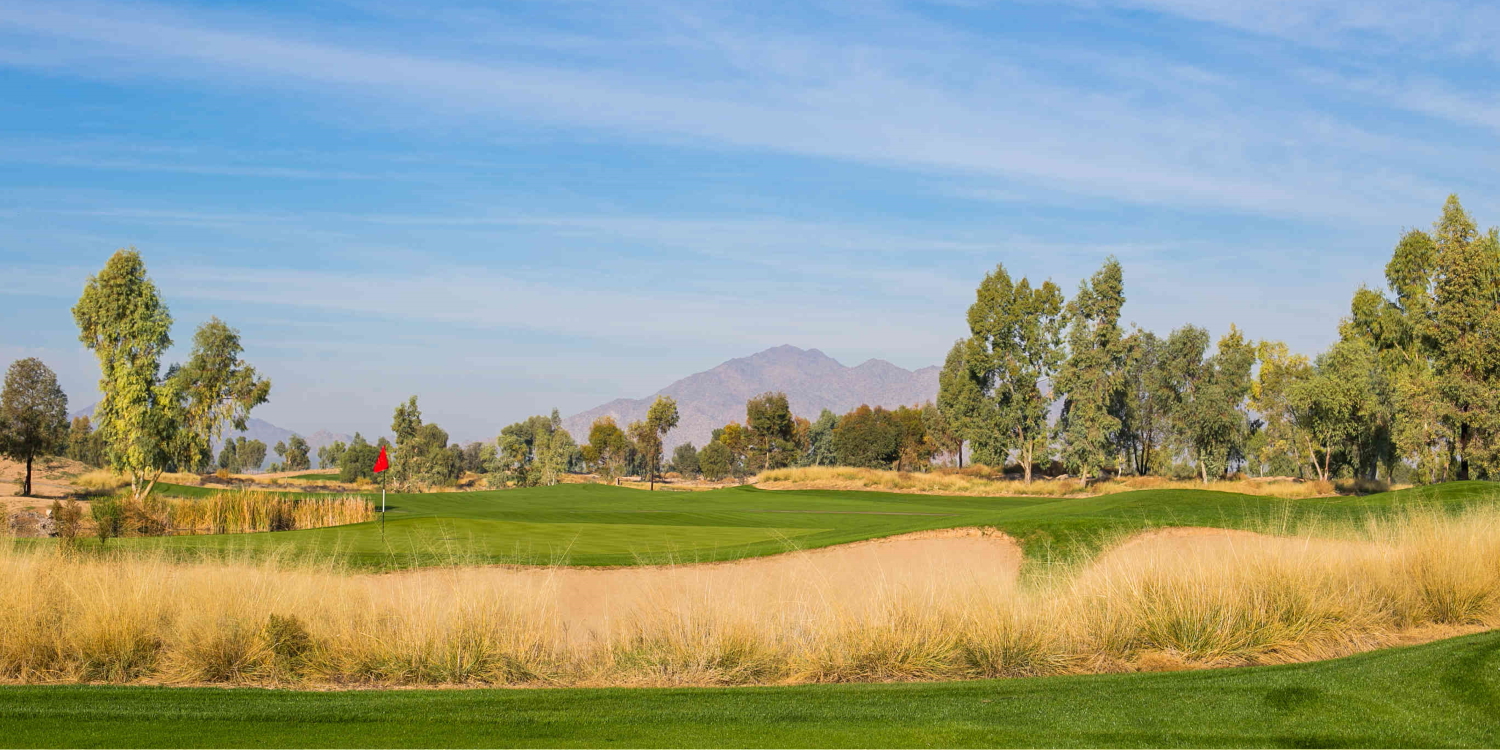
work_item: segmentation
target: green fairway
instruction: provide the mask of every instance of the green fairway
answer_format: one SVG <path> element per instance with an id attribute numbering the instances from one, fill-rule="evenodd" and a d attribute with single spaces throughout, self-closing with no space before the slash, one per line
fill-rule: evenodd
<path id="1" fill-rule="evenodd" d="M 1020 539 L 1033 559 L 1092 551 L 1113 534 L 1169 525 L 1270 529 L 1310 518 L 1339 520 L 1418 505 L 1453 508 L 1500 499 L 1500 485 L 1480 482 L 1457 482 L 1375 495 L 1292 500 L 1204 490 L 1146 490 L 1084 498 L 957 497 L 853 491 L 771 491 L 740 487 L 701 492 L 667 493 L 593 484 L 566 484 L 543 488 L 455 493 L 391 494 L 384 530 L 378 521 L 333 528 L 252 534 L 119 539 L 109 544 L 123 548 L 162 548 L 186 554 L 228 551 L 332 555 L 360 568 L 387 568 L 450 563 L 496 563 L 606 565 L 724 560 L 837 544 L 912 531 L 969 526 L 994 526 Z M 168 494 L 202 495 L 205 488 L 166 487 Z"/>
<path id="2" fill-rule="evenodd" d="M 477 747 L 490 746 L 585 747 L 923 747 L 1493 747 L 1500 743 L 1500 631 L 1415 647 L 1374 652 L 1339 660 L 1299 665 L 1190 672 L 1039 678 L 975 682 L 706 689 L 426 690 L 330 692 L 82 686 L 0 687 L 0 744 L 9 747 Z"/>

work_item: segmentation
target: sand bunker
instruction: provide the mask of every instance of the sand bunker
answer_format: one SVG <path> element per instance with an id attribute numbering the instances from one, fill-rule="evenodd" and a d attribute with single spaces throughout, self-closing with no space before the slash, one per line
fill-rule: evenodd
<path id="1" fill-rule="evenodd" d="M 1116 565 L 1147 557 L 1184 560 L 1191 559 L 1198 563 L 1221 564 L 1228 557 L 1247 552 L 1281 554 L 1316 552 L 1331 554 L 1370 550 L 1374 545 L 1370 542 L 1302 536 L 1277 536 L 1243 530 L 1208 527 L 1169 527 L 1137 533 L 1103 552 L 1092 564 L 1094 568 Z"/>
<path id="2" fill-rule="evenodd" d="M 425 570 L 375 577 L 384 581 L 419 586 L 426 582 L 472 590 L 485 589 L 524 592 L 537 604 L 550 608 L 573 636 L 601 636 L 623 623 L 693 610 L 706 603 L 715 610 L 741 606 L 794 611 L 801 605 L 831 606 L 852 611 L 876 605 L 901 592 L 934 597 L 973 585 L 1005 590 L 1015 587 L 1022 561 L 1022 550 L 1012 538 L 994 530 L 969 528 L 914 533 L 830 547 L 720 563 L 610 568 L 472 568 L 453 570 Z"/>

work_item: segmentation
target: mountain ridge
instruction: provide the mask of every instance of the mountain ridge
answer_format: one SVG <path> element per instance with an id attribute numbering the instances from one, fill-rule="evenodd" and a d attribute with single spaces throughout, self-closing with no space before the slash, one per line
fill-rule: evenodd
<path id="1" fill-rule="evenodd" d="M 745 401 L 766 392 L 786 392 L 793 414 L 814 420 L 825 407 L 840 415 L 863 404 L 890 408 L 920 404 L 936 398 L 939 367 L 931 366 L 909 371 L 883 359 L 872 358 L 850 368 L 817 349 L 804 349 L 784 344 L 745 357 L 733 358 L 711 369 L 688 375 L 644 398 L 618 398 L 563 419 L 563 425 L 579 444 L 586 443 L 592 422 L 600 416 L 612 416 L 621 427 L 643 417 L 656 396 L 670 396 L 678 402 L 680 422 L 664 439 L 666 451 L 686 441 L 701 446 L 709 440 L 713 429 L 730 422 L 745 422 Z"/>

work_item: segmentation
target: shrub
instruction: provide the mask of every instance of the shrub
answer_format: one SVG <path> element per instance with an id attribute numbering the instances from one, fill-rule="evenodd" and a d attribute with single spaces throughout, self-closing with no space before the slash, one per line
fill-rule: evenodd
<path id="1" fill-rule="evenodd" d="M 95 533 L 102 545 L 109 539 L 121 536 L 126 524 L 126 509 L 119 498 L 111 496 L 97 499 L 90 502 L 90 514 L 95 526 Z"/>

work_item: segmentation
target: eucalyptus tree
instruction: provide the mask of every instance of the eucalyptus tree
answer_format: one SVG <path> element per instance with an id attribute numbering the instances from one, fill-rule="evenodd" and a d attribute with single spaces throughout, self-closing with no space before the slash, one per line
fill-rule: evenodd
<path id="1" fill-rule="evenodd" d="M 1449 196 L 1434 230 L 1432 337 L 1441 418 L 1452 436 L 1458 479 L 1469 479 L 1471 474 L 1500 475 L 1500 233 L 1495 228 L 1482 235 L 1455 195 Z"/>
<path id="2" fill-rule="evenodd" d="M 781 468 L 791 464 L 796 460 L 795 439 L 796 422 L 791 412 L 786 394 L 782 392 L 768 392 L 746 401 L 746 425 L 748 429 L 749 468 L 753 471 Z"/>
<path id="3" fill-rule="evenodd" d="M 1124 360 L 1121 385 L 1109 410 L 1121 423 L 1115 438 L 1119 449 L 1123 452 L 1134 473 L 1139 476 L 1149 475 L 1156 466 L 1156 458 L 1167 446 L 1171 436 L 1171 408 L 1172 394 L 1163 369 L 1165 343 L 1151 331 L 1137 329 L 1124 339 Z"/>
<path id="4" fill-rule="evenodd" d="M 806 465 L 815 466 L 834 465 L 838 462 L 834 444 L 834 432 L 838 425 L 838 415 L 826 408 L 820 412 L 819 418 L 810 424 L 808 432 L 808 447 L 804 461 Z"/>
<path id="5" fill-rule="evenodd" d="M 280 464 L 283 471 L 297 471 L 311 469 L 310 455 L 310 445 L 299 435 L 293 434 L 284 442 L 278 441 L 273 450 L 281 460 Z"/>
<path id="6" fill-rule="evenodd" d="M 1200 478 L 1205 483 L 1223 474 L 1233 460 L 1243 456 L 1245 442 L 1249 435 L 1249 419 L 1245 409 L 1252 390 L 1252 373 L 1256 360 L 1256 349 L 1234 325 L 1219 341 L 1216 353 L 1208 356 L 1209 334 L 1205 329 L 1189 325 L 1174 331 L 1166 342 L 1164 371 L 1171 394 L 1171 410 L 1175 441 L 1197 467 Z"/>
<path id="7" fill-rule="evenodd" d="M 161 357 L 172 342 L 169 334 L 173 319 L 148 275 L 140 254 L 132 248 L 116 252 L 97 275 L 89 277 L 82 295 L 72 311 L 80 330 L 80 341 L 98 357 L 102 375 L 98 387 L 102 396 L 93 413 L 107 446 L 110 466 L 129 477 L 134 500 L 140 500 L 150 494 L 161 475 L 172 463 L 184 417 L 176 382 L 161 378 Z"/>
<path id="8" fill-rule="evenodd" d="M 582 449 L 583 456 L 593 469 L 609 479 L 622 474 L 628 462 L 633 446 L 623 430 L 617 424 L 612 416 L 605 415 L 596 419 L 590 428 L 588 444 Z"/>
<path id="9" fill-rule="evenodd" d="M 1320 479 L 1326 481 L 1334 476 L 1335 458 L 1342 455 L 1346 461 L 1356 449 L 1360 435 L 1374 408 L 1372 389 L 1369 380 L 1371 349 L 1352 341 L 1340 341 L 1318 359 L 1312 375 L 1294 385 L 1289 393 L 1292 412 L 1302 433 L 1308 457 Z"/>
<path id="10" fill-rule="evenodd" d="M 1031 481 L 1032 467 L 1039 451 L 1045 451 L 1050 394 L 1043 392 L 1041 384 L 1052 377 L 1062 360 L 1063 297 L 1058 287 L 1049 280 L 1034 288 L 1026 277 L 1014 283 L 1002 265 L 998 265 L 978 286 L 975 303 L 968 310 L 967 321 L 971 334 L 963 356 L 973 385 L 966 384 L 961 371 L 953 375 L 952 396 L 960 404 L 974 397 L 974 387 L 979 389 L 980 403 L 970 411 L 970 439 L 992 460 L 1003 461 L 1011 450 L 1016 450 L 1027 482 Z"/>
<path id="11" fill-rule="evenodd" d="M 342 441 L 336 441 L 321 447 L 317 451 L 319 469 L 339 469 L 344 453 L 348 450 L 348 445 Z"/>
<path id="12" fill-rule="evenodd" d="M 983 441 L 986 446 L 993 441 L 987 428 L 995 423 L 991 414 L 995 408 L 984 396 L 986 375 L 970 366 L 969 339 L 956 341 L 951 348 L 939 373 L 939 389 L 937 405 L 956 440 L 956 452 L 958 467 L 963 467 L 963 446 L 966 441 L 978 446 Z M 1006 451 L 1001 446 L 999 459 L 1003 462 Z"/>
<path id="13" fill-rule="evenodd" d="M 33 462 L 36 457 L 61 453 L 67 444 L 69 424 L 67 416 L 67 398 L 57 381 L 55 373 L 37 358 L 25 358 L 12 363 L 8 369 L 0 395 L 0 454 L 24 463 L 25 470 L 21 483 L 21 496 L 30 497 L 33 491 Z"/>
<path id="14" fill-rule="evenodd" d="M 646 417 L 639 432 L 635 439 L 644 456 L 650 489 L 654 490 L 654 482 L 660 471 L 662 460 L 663 442 L 666 434 L 678 425 L 680 417 L 676 401 L 670 397 L 659 395 L 648 409 Z"/>
<path id="15" fill-rule="evenodd" d="M 1291 400 L 1293 389 L 1314 374 L 1312 362 L 1304 355 L 1292 354 L 1285 342 L 1271 341 L 1260 341 L 1257 346 L 1258 371 L 1252 383 L 1249 405 L 1259 416 L 1262 422 L 1258 453 L 1253 458 L 1273 474 L 1287 474 L 1298 471 L 1303 462 L 1305 437 L 1298 424 Z"/>
<path id="16" fill-rule="evenodd" d="M 1061 439 L 1064 462 L 1082 475 L 1086 482 L 1090 476 L 1099 476 L 1111 462 L 1115 438 L 1120 428 L 1120 419 L 1111 412 L 1111 405 L 1117 401 L 1123 380 L 1125 349 L 1119 318 L 1125 300 L 1122 269 L 1112 256 L 1091 278 L 1081 283 L 1078 292 L 1067 306 L 1068 354 L 1058 370 L 1054 384 L 1065 399 L 1057 430 Z"/>
<path id="17" fill-rule="evenodd" d="M 167 382 L 180 401 L 181 424 L 178 433 L 176 462 L 180 469 L 200 471 L 212 461 L 211 445 L 221 437 L 226 425 L 232 425 L 235 430 L 244 431 L 251 409 L 268 401 L 271 384 L 268 379 L 257 377 L 256 370 L 240 358 L 243 351 L 239 332 L 213 316 L 196 331 L 188 363 L 168 369 Z"/>
<path id="18" fill-rule="evenodd" d="M 67 442 L 66 454 L 68 458 L 101 469 L 105 464 L 105 446 L 98 432 L 94 430 L 89 415 L 78 415 L 71 420 Z"/>

